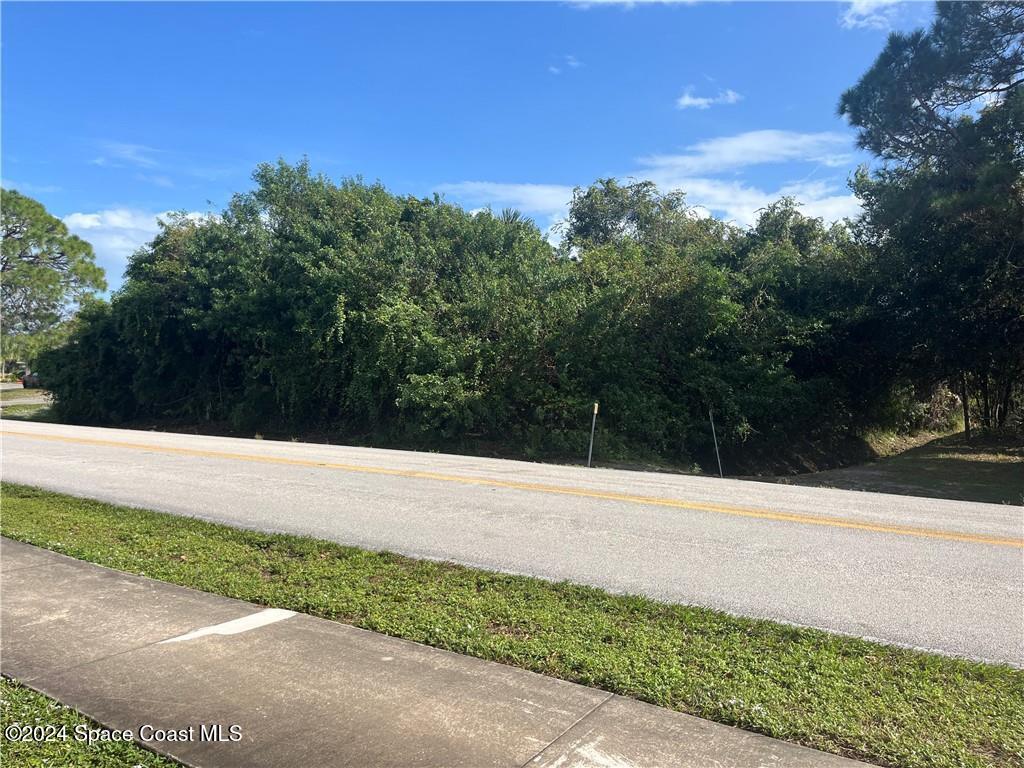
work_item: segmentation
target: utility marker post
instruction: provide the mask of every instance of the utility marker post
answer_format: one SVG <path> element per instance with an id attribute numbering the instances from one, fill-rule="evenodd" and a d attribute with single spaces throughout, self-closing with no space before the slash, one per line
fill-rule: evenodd
<path id="1" fill-rule="evenodd" d="M 713 412 L 711 407 L 709 405 L 709 415 L 713 436 L 714 443 L 718 465 L 720 478 L 724 477 L 720 455 L 718 446 L 717 439 L 713 417 Z"/>
<path id="2" fill-rule="evenodd" d="M 592 455 L 596 425 L 596 420 L 599 408 L 599 404 L 595 401 L 593 408 L 592 426 L 588 453 L 587 466 L 589 468 L 591 467 Z"/>

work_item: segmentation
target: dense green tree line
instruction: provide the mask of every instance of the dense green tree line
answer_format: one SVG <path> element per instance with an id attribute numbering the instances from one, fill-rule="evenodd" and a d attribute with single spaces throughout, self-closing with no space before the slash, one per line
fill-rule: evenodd
<path id="1" fill-rule="evenodd" d="M 1005 426 L 1024 394 L 1024 160 L 1024 2 L 963 3 L 946 2 L 936 5 L 936 17 L 929 30 L 893 35 L 871 69 L 841 98 L 840 109 L 860 130 L 859 143 L 881 157 L 885 164 L 872 175 L 862 170 L 853 185 L 865 208 L 859 230 L 863 241 L 871 245 L 878 272 L 878 312 L 888 320 L 890 332 L 881 339 L 899 372 L 917 381 L 951 380 L 960 393 L 969 435 L 972 401 L 984 427 Z"/>
<path id="2" fill-rule="evenodd" d="M 471 214 L 442 201 L 393 196 L 380 186 L 347 181 L 337 185 L 300 164 L 258 168 L 255 191 L 237 196 L 220 217 L 174 221 L 130 262 L 124 287 L 110 303 L 88 307 L 71 343 L 49 356 L 45 370 L 63 416 L 101 424 L 146 418 L 230 422 L 239 428 L 280 432 L 318 430 L 407 442 L 494 441 L 527 453 L 579 454 L 585 444 L 591 403 L 601 401 L 604 454 L 646 454 L 687 461 L 706 452 L 710 438 L 707 410 L 714 407 L 726 445 L 781 445 L 796 437 L 835 435 L 879 418 L 871 409 L 891 394 L 891 381 L 864 375 L 873 365 L 871 318 L 862 311 L 872 293 L 868 252 L 842 224 L 830 227 L 800 214 L 791 200 L 772 205 L 749 232 L 692 213 L 680 195 L 661 196 L 649 183 L 622 186 L 608 179 L 576 194 L 561 248 L 551 246 L 534 225 L 512 212 Z"/>
<path id="3" fill-rule="evenodd" d="M 316 432 L 406 445 L 493 446 L 529 455 L 583 455 L 592 402 L 601 401 L 600 444 L 603 455 L 657 456 L 677 462 L 708 461 L 712 408 L 729 458 L 780 457 L 807 441 L 826 443 L 876 427 L 906 430 L 949 418 L 950 400 L 933 397 L 953 386 L 988 426 L 1005 425 L 1021 407 L 1024 349 L 1024 96 L 1021 90 L 1024 11 L 1019 3 L 940 4 L 932 29 L 892 37 L 873 67 L 839 105 L 881 164 L 853 182 L 866 210 L 857 222 L 827 226 L 786 198 L 762 211 L 755 227 L 744 230 L 694 212 L 680 193 L 660 194 L 651 184 L 603 180 L 576 192 L 558 246 L 514 211 L 469 213 L 442 200 L 395 196 L 379 185 L 349 179 L 338 184 L 312 173 L 305 163 L 264 165 L 254 173 L 255 189 L 236 196 L 219 217 L 174 220 L 129 262 L 125 284 L 110 302 L 86 306 L 68 343 L 45 355 L 41 365 L 62 417 L 93 424 L 145 420 L 228 423 L 240 429 L 289 434 Z"/>

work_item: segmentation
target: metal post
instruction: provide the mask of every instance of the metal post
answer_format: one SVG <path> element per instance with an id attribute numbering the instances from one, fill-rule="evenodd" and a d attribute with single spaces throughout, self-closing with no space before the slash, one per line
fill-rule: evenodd
<path id="1" fill-rule="evenodd" d="M 709 415 L 713 436 L 714 443 L 718 465 L 720 478 L 724 477 L 717 439 L 713 417 L 713 412 L 711 407 L 709 405 Z"/>
<path id="2" fill-rule="evenodd" d="M 599 408 L 599 404 L 595 401 L 593 409 L 592 425 L 589 448 L 588 452 L 587 467 L 591 468 L 592 455 L 597 416 Z"/>

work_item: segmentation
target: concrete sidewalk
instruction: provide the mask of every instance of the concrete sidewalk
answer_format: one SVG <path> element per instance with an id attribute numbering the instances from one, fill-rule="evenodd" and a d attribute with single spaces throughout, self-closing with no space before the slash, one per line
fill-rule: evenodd
<path id="1" fill-rule="evenodd" d="M 117 572 L 3 538 L 0 542 L 2 602 L 2 672 L 77 709 L 110 729 L 131 729 L 149 747 L 193 766 L 360 766 L 525 766 L 569 768 L 575 766 L 690 766 L 842 768 L 862 764 L 563 681 L 300 614 L 293 614 Z M 209 729 L 221 725 L 220 739 Z"/>

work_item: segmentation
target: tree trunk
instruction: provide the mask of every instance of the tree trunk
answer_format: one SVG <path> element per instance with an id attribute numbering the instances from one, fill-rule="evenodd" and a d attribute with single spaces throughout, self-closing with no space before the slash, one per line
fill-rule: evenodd
<path id="1" fill-rule="evenodd" d="M 961 372 L 961 393 L 964 421 L 964 432 L 966 441 L 971 441 L 971 435 L 970 410 L 968 395 L 967 375 L 966 372 Z"/>
<path id="2" fill-rule="evenodd" d="M 992 428 L 992 422 L 990 406 L 989 387 L 989 376 L 987 370 L 982 378 L 981 388 L 982 400 L 982 423 L 986 430 Z"/>
<path id="3" fill-rule="evenodd" d="M 1003 390 L 1001 402 L 998 415 L 998 426 L 1001 428 L 1005 427 L 1011 404 L 1011 395 L 1014 381 L 1012 372 L 1006 377 L 1006 381 Z"/>

